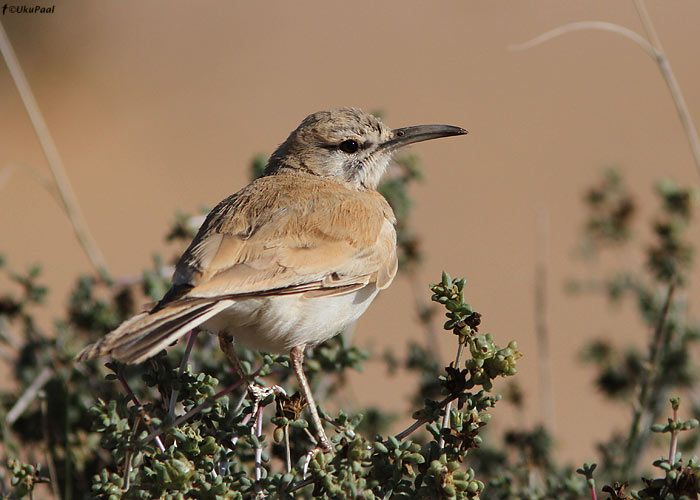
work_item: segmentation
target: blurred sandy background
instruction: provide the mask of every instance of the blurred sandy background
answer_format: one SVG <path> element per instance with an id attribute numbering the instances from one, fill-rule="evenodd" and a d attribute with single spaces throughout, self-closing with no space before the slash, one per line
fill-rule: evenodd
<path id="1" fill-rule="evenodd" d="M 551 335 L 557 450 L 563 458 L 592 460 L 594 443 L 629 418 L 629 408 L 605 404 L 592 386 L 593 371 L 577 361 L 586 339 L 611 334 L 626 342 L 642 342 L 642 333 L 629 308 L 612 309 L 602 300 L 565 295 L 565 280 L 602 272 L 573 259 L 584 217 L 582 194 L 607 165 L 619 165 L 633 189 L 644 195 L 639 222 L 655 208 L 650 185 L 661 176 L 697 185 L 698 175 L 665 83 L 651 59 L 629 40 L 610 33 L 578 31 L 525 52 L 509 52 L 507 47 L 567 22 L 596 19 L 619 23 L 641 33 L 642 28 L 631 1 L 540 0 L 536 2 L 472 1 L 254 2 L 121 1 L 83 2 L 61 0 L 52 15 L 4 15 L 3 21 L 57 144 L 91 230 L 114 276 L 130 275 L 150 266 L 153 252 L 166 252 L 164 234 L 178 209 L 192 213 L 204 205 L 212 206 L 247 183 L 249 162 L 256 152 L 270 153 L 308 113 L 344 104 L 383 112 L 390 127 L 441 122 L 469 129 L 467 138 L 436 141 L 414 147 L 426 166 L 427 179 L 415 188 L 414 225 L 422 236 L 427 258 L 420 278 L 426 283 L 437 280 L 442 269 L 467 277 L 471 304 L 484 315 L 483 330 L 494 333 L 501 344 L 517 338 L 524 353 L 519 378 L 527 396 L 524 416 L 496 409 L 497 425 L 534 424 L 540 419 L 534 325 L 534 265 L 536 253 L 536 215 L 543 209 L 549 213 L 549 326 Z M 24 172 L 18 170 L 0 190 L 0 250 L 15 269 L 41 262 L 53 310 L 58 313 L 77 274 L 91 271 L 64 215 L 49 194 Z M 656 1 L 647 4 L 693 116 L 700 121 L 700 66 L 698 62 L 700 3 L 693 0 Z M 390 344 L 400 351 L 409 339 L 422 339 L 413 315 L 410 283 L 401 278 L 375 302 L 358 326 L 356 342 L 380 352 Z M 49 174 L 37 140 L 5 65 L 0 63 L 0 168 L 15 162 Z M 384 407 L 400 407 L 411 385 L 399 378 L 387 379 L 381 365 L 371 362 L 354 382 L 357 395 Z M 446 334 L 441 345 L 445 361 L 454 354 L 454 339 Z"/>

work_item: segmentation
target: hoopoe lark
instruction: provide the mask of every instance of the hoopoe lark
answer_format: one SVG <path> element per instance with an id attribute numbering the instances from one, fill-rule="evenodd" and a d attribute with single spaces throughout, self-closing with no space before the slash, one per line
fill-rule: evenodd
<path id="1" fill-rule="evenodd" d="M 232 339 L 259 350 L 274 353 L 289 353 L 322 448 L 331 451 L 331 445 L 323 429 L 303 368 L 304 349 L 329 339 L 360 318 L 380 290 L 390 285 L 397 271 L 395 217 L 389 204 L 375 189 L 394 151 L 411 143 L 468 133 L 462 128 L 444 125 L 423 125 L 390 130 L 377 117 L 353 108 L 342 108 L 310 114 L 272 154 L 263 175 L 213 208 L 176 266 L 171 289 L 152 310 L 138 314 L 78 354 L 77 359 L 84 360 L 106 355 L 127 363 L 139 363 L 151 357 L 198 326 L 219 334 L 220 344 L 230 358 L 234 358 Z"/>

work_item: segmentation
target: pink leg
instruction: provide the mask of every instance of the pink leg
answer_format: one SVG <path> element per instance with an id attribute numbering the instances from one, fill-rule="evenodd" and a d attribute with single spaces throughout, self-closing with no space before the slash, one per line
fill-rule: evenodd
<path id="1" fill-rule="evenodd" d="M 316 429 L 320 445 L 323 450 L 327 452 L 332 452 L 333 450 L 331 443 L 324 431 L 311 390 L 303 370 L 304 350 L 304 346 L 292 348 L 290 352 L 292 366 L 297 377 L 303 394 L 308 404 L 309 409 L 311 413 L 312 421 Z"/>
<path id="2" fill-rule="evenodd" d="M 239 360 L 235 352 L 233 345 L 233 337 L 229 334 L 225 332 L 220 332 L 218 335 L 220 347 L 232 363 L 234 366 L 234 368 L 240 377 L 248 381 L 248 378 L 244 372 L 241 365 Z"/>

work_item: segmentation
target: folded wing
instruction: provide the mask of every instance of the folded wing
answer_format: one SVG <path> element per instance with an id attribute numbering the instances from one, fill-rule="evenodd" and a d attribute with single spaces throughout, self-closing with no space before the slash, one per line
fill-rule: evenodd
<path id="1" fill-rule="evenodd" d="M 211 212 L 177 265 L 172 288 L 154 310 L 134 316 L 96 343 L 87 347 L 78 355 L 78 359 L 88 359 L 107 354 L 126 362 L 140 362 L 156 354 L 165 347 L 231 305 L 238 298 L 245 296 L 270 296 L 286 294 L 302 294 L 310 299 L 327 295 L 347 293 L 371 284 L 380 289 L 386 288 L 394 278 L 397 268 L 395 222 L 392 210 L 379 194 L 339 188 L 337 183 L 307 175 L 291 174 L 262 178 L 222 202 Z"/>

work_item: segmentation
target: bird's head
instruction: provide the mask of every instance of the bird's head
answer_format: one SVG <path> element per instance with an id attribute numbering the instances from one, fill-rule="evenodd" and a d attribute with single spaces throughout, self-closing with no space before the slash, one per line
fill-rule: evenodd
<path id="1" fill-rule="evenodd" d="M 431 139 L 466 134 L 467 130 L 449 125 L 425 125 L 395 129 L 387 128 L 379 118 L 355 108 L 345 107 L 316 113 L 307 116 L 273 154 L 265 170 L 265 175 L 275 174 L 286 168 L 303 170 L 315 175 L 341 180 L 361 189 L 375 189 L 390 160 L 392 153 L 405 145 Z"/>

